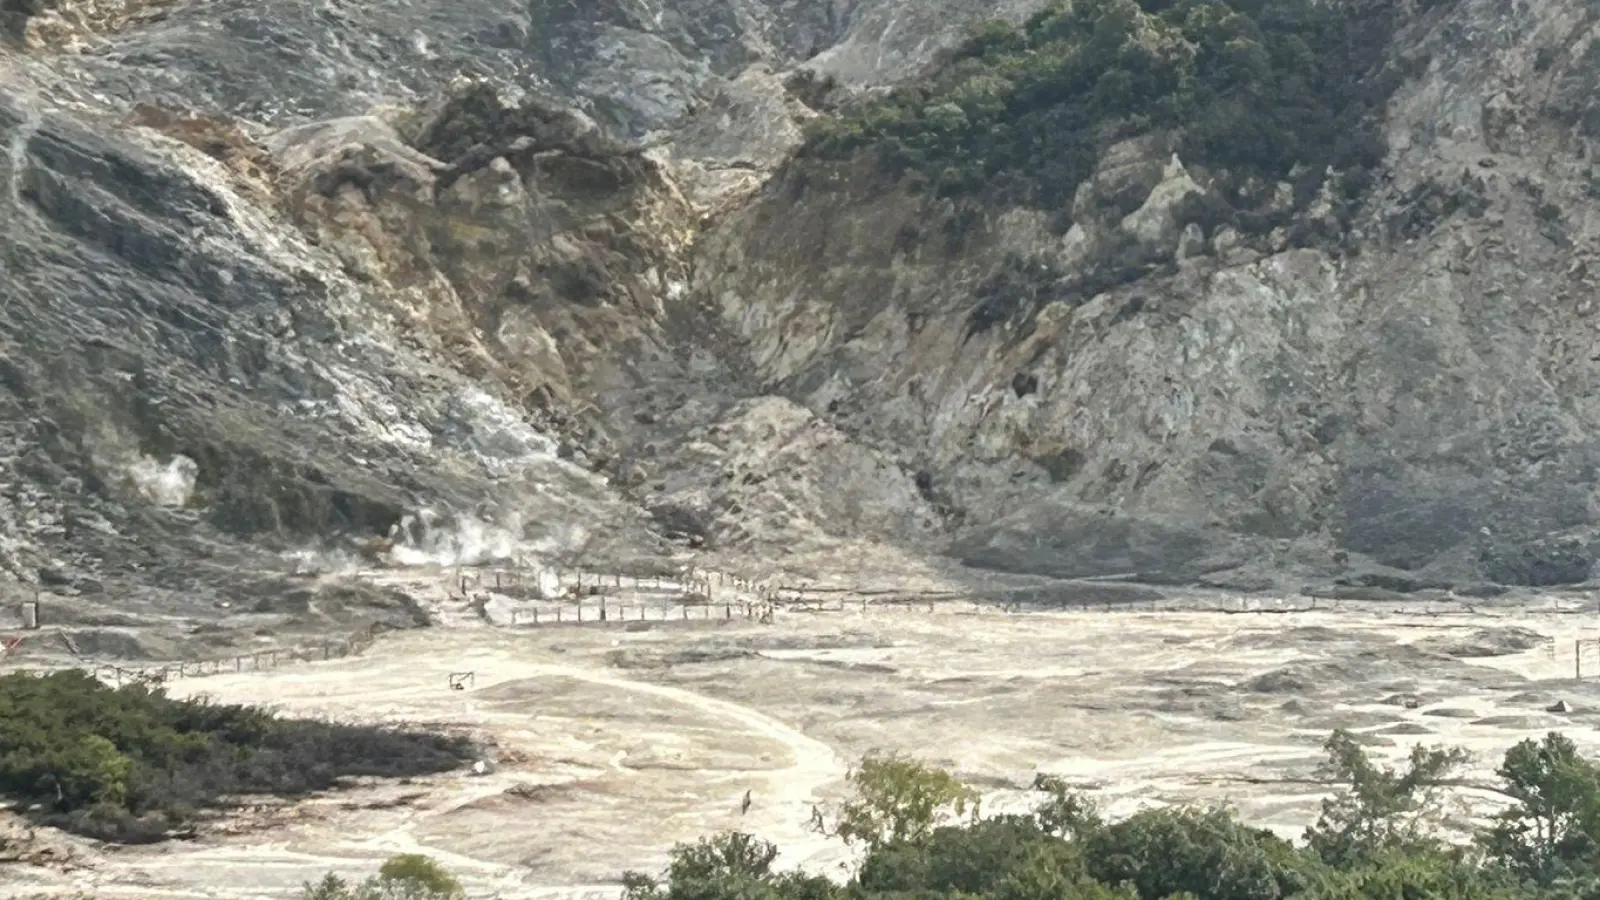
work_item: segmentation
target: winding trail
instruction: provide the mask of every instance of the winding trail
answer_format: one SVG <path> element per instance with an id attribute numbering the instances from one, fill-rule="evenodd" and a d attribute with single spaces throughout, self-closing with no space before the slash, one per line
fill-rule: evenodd
<path id="1" fill-rule="evenodd" d="M 791 863 L 802 847 L 815 851 L 820 837 L 806 827 L 810 804 L 820 800 L 817 789 L 843 778 L 847 771 L 834 748 L 748 706 L 675 687 L 625 679 L 586 668 L 546 664 L 529 667 L 531 676 L 564 677 L 625 691 L 651 695 L 738 723 L 742 728 L 785 746 L 794 760 L 789 768 L 768 773 L 769 794 L 755 797 L 752 810 L 767 827 L 761 828 L 780 849 L 780 862 Z"/>
<path id="2" fill-rule="evenodd" d="M 469 704 L 468 717 L 487 727 L 512 714 L 484 709 L 480 715 L 471 713 L 472 696 L 498 686 L 539 679 L 567 679 L 599 688 L 651 698 L 651 706 L 672 719 L 671 707 L 692 711 L 735 731 L 781 746 L 787 754 L 767 770 L 739 770 L 741 781 L 756 780 L 752 807 L 734 826 L 776 844 L 780 851 L 775 866 L 823 874 L 841 855 L 840 845 L 809 829 L 810 805 L 823 799 L 819 792 L 842 779 L 848 770 L 833 747 L 751 707 L 684 688 L 630 679 L 585 665 L 524 660 L 504 648 L 469 652 L 468 659 L 440 654 L 438 662 L 422 662 L 409 652 L 408 636 L 380 640 L 367 659 L 410 660 L 406 667 L 383 666 L 364 684 L 347 682 L 349 659 L 276 671 L 286 682 L 286 711 L 335 699 L 341 709 L 304 710 L 313 715 L 339 715 L 354 705 L 381 719 L 390 714 L 379 710 L 415 698 L 419 690 L 435 691 L 448 666 L 474 668 L 479 686 L 459 696 Z M 278 872 L 350 871 L 353 861 L 407 852 L 422 853 L 439 861 L 475 890 L 488 890 L 507 898 L 606 898 L 617 896 L 618 885 L 527 883 L 528 869 L 437 846 L 430 827 L 442 818 L 501 793 L 528 773 L 509 768 L 496 776 L 443 781 L 428 789 L 429 797 L 373 832 L 343 836 L 288 835 L 269 842 L 236 838 L 130 862 L 141 875 L 132 885 L 119 885 L 114 878 L 93 887 L 108 896 L 195 897 L 185 873 L 192 869 L 236 868 Z M 192 690 L 234 700 L 236 691 L 254 692 L 273 675 L 244 672 L 195 681 Z M 260 896 L 238 884 L 211 884 L 210 896 L 226 897 Z M 639 777 L 620 753 L 609 762 L 622 778 Z M 471 633 L 456 632 L 464 645 L 472 641 Z M 177 682 L 176 693 L 188 693 L 188 682 Z M 703 773 L 708 781 L 718 780 L 715 770 Z M 722 802 L 706 797 L 702 809 Z"/>

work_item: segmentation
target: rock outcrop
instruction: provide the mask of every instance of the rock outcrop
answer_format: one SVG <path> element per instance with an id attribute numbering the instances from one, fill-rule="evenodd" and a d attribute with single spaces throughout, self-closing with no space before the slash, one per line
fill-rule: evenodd
<path id="1" fill-rule="evenodd" d="M 475 233 L 450 217 L 475 204 L 484 208 L 508 164 L 496 151 L 476 165 L 468 158 L 488 137 L 422 127 L 440 149 L 448 133 L 477 138 L 447 164 L 429 158 L 379 121 L 337 122 L 283 133 L 239 152 L 263 163 L 245 174 L 156 126 L 97 132 L 34 99 L 0 97 L 0 130 L 6 144 L 3 246 L 7 273 L 0 290 L 7 503 L 0 507 L 0 559 L 11 576 L 67 592 L 116 590 L 159 607 L 208 610 L 215 589 L 240 590 L 240 568 L 270 582 L 286 570 L 276 552 L 388 536 L 419 509 L 439 508 L 542 546 L 545 553 L 659 554 L 646 514 L 619 500 L 600 475 L 563 457 L 559 429 L 529 413 L 519 380 L 483 347 L 553 340 L 504 310 L 490 327 L 464 318 L 452 276 L 471 283 L 472 315 L 491 315 L 488 299 L 508 294 L 522 264 L 586 272 L 585 265 L 649 268 L 648 254 L 589 257 L 608 241 L 629 241 L 623 201 L 601 211 L 577 209 L 580 195 L 605 205 L 618 171 L 647 176 L 649 164 L 625 155 L 595 161 L 599 176 L 567 160 L 563 134 L 548 148 L 527 134 L 521 165 L 578 166 L 568 195 L 553 194 L 572 220 L 547 224 L 549 258 L 507 253 L 487 224 Z M 562 363 L 524 354 L 526 371 L 549 364 L 538 385 L 561 387 Z M 545 213 L 516 206 L 514 194 L 475 221 Z M 616 221 L 603 240 L 568 237 L 610 215 Z M 457 249 L 450 269 L 421 254 L 441 247 Z M 251 202 L 269 190 L 277 205 Z M 491 258 L 507 267 L 470 268 Z"/>
<path id="2" fill-rule="evenodd" d="M 1075 198 L 1070 231 L 1057 235 L 1042 213 L 993 207 L 978 214 L 877 179 L 875 174 L 792 165 L 706 243 L 703 290 L 747 344 L 761 381 L 919 469 L 954 511 L 952 552 L 973 564 L 1067 575 L 1135 573 L 1162 580 L 1240 580 L 1257 567 L 1332 577 L 1352 563 L 1403 570 L 1419 582 L 1495 581 L 1539 585 L 1586 581 L 1597 556 L 1595 469 L 1600 410 L 1585 399 L 1598 371 L 1591 276 L 1593 127 L 1575 104 L 1600 23 L 1582 4 L 1551 2 L 1505 7 L 1466 0 L 1416 15 L 1395 49 L 1426 61 L 1393 99 L 1385 127 L 1392 152 L 1379 188 L 1335 245 L 1293 248 L 1282 231 L 1252 239 L 1203 221 L 1202 187 L 1164 147 L 1137 142 L 1113 148 Z M 1327 214 L 1312 203 L 1300 220 L 1315 227 Z"/>
<path id="3" fill-rule="evenodd" d="M 251 2 L 146 4 L 64 1 L 10 4 L 0 66 L 0 456 L 0 563 L 12 578 L 78 592 L 116 586 L 135 602 L 178 607 L 242 569 L 280 578 L 279 551 L 403 540 L 424 510 L 463 516 L 543 555 L 657 562 L 689 550 L 758 559 L 864 542 L 1009 571 L 1262 587 L 1341 579 L 1392 589 L 1491 582 L 1539 586 L 1587 581 L 1600 554 L 1595 305 L 1599 15 L 1581 0 L 1406 4 L 1385 71 L 1398 83 L 1383 116 L 1389 154 L 1362 192 L 1312 170 L 1284 183 L 1253 183 L 1254 227 L 1218 214 L 1222 178 L 1157 130 L 1111 144 L 1062 210 L 954 200 L 887 173 L 870 158 L 794 157 L 808 123 L 849 94 L 913 76 L 983 17 L 1023 18 L 1039 4 L 892 0 L 800 7 L 775 0 L 662 0 L 636 5 Z"/>

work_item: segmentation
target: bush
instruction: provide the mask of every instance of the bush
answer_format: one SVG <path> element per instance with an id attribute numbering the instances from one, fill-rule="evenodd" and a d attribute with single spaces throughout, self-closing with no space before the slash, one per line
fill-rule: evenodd
<path id="1" fill-rule="evenodd" d="M 1430 832 L 1439 789 L 1464 755 L 1455 749 L 1415 747 L 1404 768 L 1377 766 L 1350 735 L 1337 731 L 1326 743 L 1328 782 L 1337 789 L 1303 847 L 1242 823 L 1230 809 L 1179 806 L 1143 811 L 1111 824 L 1061 779 L 1041 774 L 1033 785 L 1043 800 L 1031 815 L 1003 815 L 932 826 L 929 811 L 958 784 L 951 775 L 902 757 L 873 756 L 855 780 L 856 796 L 841 805 L 837 833 L 845 831 L 851 808 L 871 807 L 875 823 L 916 823 L 918 827 L 874 827 L 856 876 L 845 885 L 772 871 L 778 848 L 745 834 L 730 834 L 675 848 L 664 883 L 636 872 L 625 875 L 625 900 L 1593 900 L 1600 897 L 1600 864 L 1591 853 L 1600 819 L 1600 769 L 1578 754 L 1573 743 L 1556 733 L 1512 747 L 1499 771 L 1504 793 L 1519 801 L 1479 834 L 1481 854 L 1445 844 Z"/>
<path id="2" fill-rule="evenodd" d="M 114 690 L 81 671 L 69 670 L 38 677 L 19 672 L 0 677 L 0 797 L 18 801 L 38 821 L 106 840 L 136 842 L 158 840 L 203 809 L 218 806 L 225 796 L 244 794 L 298 795 L 334 787 L 340 778 L 352 776 L 408 776 L 451 770 L 472 756 L 467 741 L 442 736 L 304 720 L 279 719 L 258 708 L 169 699 L 163 691 L 133 684 Z"/>
<path id="3" fill-rule="evenodd" d="M 1141 897 L 1168 897 L 1183 893 L 1225 900 L 1269 900 L 1289 896 L 1309 883 L 1305 872 L 1311 865 L 1288 843 L 1269 832 L 1243 826 L 1229 809 L 1177 808 L 1144 811 L 1085 837 L 1084 850 L 1090 874 L 1106 884 L 1133 884 Z"/>
<path id="4" fill-rule="evenodd" d="M 304 884 L 302 900 L 464 900 L 466 893 L 458 880 L 429 857 L 417 854 L 400 854 L 387 860 L 376 875 L 357 885 L 351 885 L 331 873 L 316 884 Z"/>
<path id="5" fill-rule="evenodd" d="M 1184 161 L 1229 172 L 1240 188 L 1252 177 L 1280 180 L 1299 165 L 1318 176 L 1327 168 L 1362 171 L 1380 162 L 1384 148 L 1375 115 L 1394 85 L 1377 74 L 1394 15 L 1386 5 L 1358 12 L 1318 0 L 1056 0 L 1018 27 L 999 21 L 984 25 L 922 80 L 850 105 L 840 115 L 816 120 L 801 154 L 818 158 L 843 158 L 870 151 L 893 173 L 917 173 L 946 195 L 981 192 L 1046 209 L 1061 209 L 1093 169 L 1103 148 L 1112 141 L 1158 130 L 1170 133 Z"/>

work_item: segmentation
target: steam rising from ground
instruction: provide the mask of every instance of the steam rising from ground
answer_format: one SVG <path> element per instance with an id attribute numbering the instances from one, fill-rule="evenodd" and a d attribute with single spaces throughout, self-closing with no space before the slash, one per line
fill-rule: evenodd
<path id="1" fill-rule="evenodd" d="M 198 473 L 198 464 L 189 457 L 179 454 L 164 465 L 146 454 L 128 465 L 126 475 L 140 495 L 150 502 L 167 507 L 185 507 L 193 495 Z"/>
<path id="2" fill-rule="evenodd" d="M 552 596 L 561 589 L 557 573 L 543 569 L 547 562 L 579 553 L 591 535 L 589 529 L 577 524 L 547 525 L 536 538 L 525 535 L 523 514 L 510 512 L 495 523 L 470 514 L 444 513 L 425 508 L 404 516 L 384 540 L 362 540 L 357 546 L 333 541 L 286 552 L 281 555 L 298 574 L 325 573 L 354 574 L 372 569 L 375 563 L 404 567 L 444 567 L 512 564 L 539 579 L 539 588 Z"/>
<path id="3" fill-rule="evenodd" d="M 283 552 L 282 556 L 291 566 L 294 572 L 300 574 L 356 574 L 371 567 L 369 563 L 353 552 L 342 548 L 312 547 Z"/>
<path id="4" fill-rule="evenodd" d="M 421 509 L 414 515 L 404 516 L 394 532 L 390 558 L 394 563 L 405 566 L 420 566 L 434 564 L 445 566 L 479 565 L 516 559 L 523 548 L 521 515 L 511 514 L 504 525 L 490 524 L 471 516 L 458 514 L 447 518 L 429 509 Z"/>

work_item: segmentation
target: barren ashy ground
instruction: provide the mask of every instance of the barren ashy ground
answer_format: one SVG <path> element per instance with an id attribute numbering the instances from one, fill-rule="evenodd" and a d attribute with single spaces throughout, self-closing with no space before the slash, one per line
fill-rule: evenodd
<path id="1" fill-rule="evenodd" d="M 357 789 L 290 807 L 268 807 L 195 841 L 87 855 L 85 866 L 66 873 L 15 867 L 4 893 L 76 888 L 107 897 L 282 897 L 329 870 L 360 876 L 394 851 L 428 852 L 462 875 L 475 891 L 511 898 L 611 894 L 623 869 L 656 869 L 673 843 L 731 827 L 752 831 L 781 845 L 786 863 L 837 872 L 850 858 L 844 848 L 807 830 L 812 804 L 838 801 L 848 766 L 870 747 L 900 749 L 951 769 L 987 791 L 991 809 L 1021 805 L 1034 771 L 1058 772 L 1094 791 L 1113 815 L 1152 801 L 1227 800 L 1250 819 L 1292 835 L 1313 819 L 1321 789 L 1306 782 L 1320 759 L 1319 744 L 1335 726 L 1365 733 L 1379 752 L 1399 756 L 1417 741 L 1461 745 L 1475 752 L 1474 777 L 1486 776 L 1502 750 L 1522 738 L 1561 729 L 1589 750 L 1600 748 L 1600 685 L 1573 682 L 1573 639 L 1594 634 L 1593 617 L 1544 611 L 1431 617 L 1346 610 L 1283 615 L 1164 612 L 983 612 L 955 604 L 910 611 L 780 612 L 771 624 L 746 621 L 515 630 L 466 625 L 382 637 L 363 657 L 175 683 L 172 691 L 275 706 L 288 713 L 466 728 L 493 742 L 497 770 Z M 449 690 L 451 672 L 474 673 L 468 690 Z M 754 804 L 741 816 L 740 799 L 748 788 Z M 1569 712 L 1545 711 L 1561 698 Z"/>

